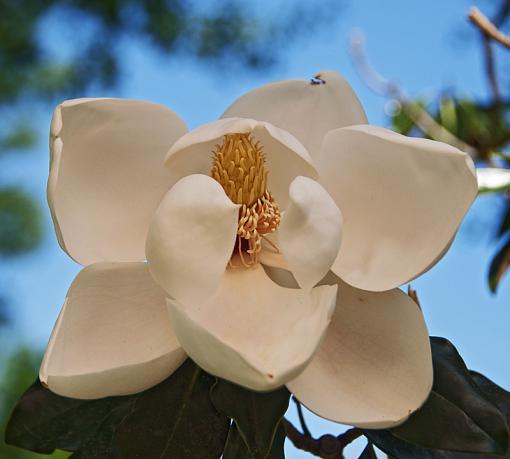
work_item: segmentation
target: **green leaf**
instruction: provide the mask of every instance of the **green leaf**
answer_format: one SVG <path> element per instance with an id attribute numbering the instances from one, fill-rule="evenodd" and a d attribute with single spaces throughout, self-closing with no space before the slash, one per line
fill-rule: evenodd
<path id="1" fill-rule="evenodd" d="M 218 410 L 235 421 L 236 430 L 245 442 L 248 452 L 246 458 L 255 459 L 264 459 L 268 457 L 278 432 L 281 427 L 281 420 L 288 406 L 290 394 L 285 387 L 271 392 L 255 392 L 224 380 L 219 380 L 211 391 L 211 399 Z M 238 442 L 237 433 L 231 433 L 229 440 Z M 233 450 L 233 446 L 226 445 Z M 237 452 L 239 447 L 235 444 Z"/>
<path id="2" fill-rule="evenodd" d="M 377 459 L 377 457 L 375 451 L 371 442 L 368 442 L 367 446 L 365 448 L 362 453 L 359 457 L 358 459 Z"/>
<path id="3" fill-rule="evenodd" d="M 509 268 L 510 264 L 510 236 L 508 236 L 503 244 L 493 258 L 489 267 L 488 280 L 489 287 L 492 292 L 495 293 L 503 276 Z"/>
<path id="4" fill-rule="evenodd" d="M 23 395 L 15 407 L 6 429 L 5 437 L 6 443 L 36 452 L 48 454 L 57 449 L 76 451 L 82 446 L 83 442 L 96 433 L 103 420 L 112 410 L 117 408 L 124 403 L 130 403 L 130 398 L 110 398 L 99 400 L 80 400 L 59 396 L 44 388 L 38 379 Z"/>
<path id="5" fill-rule="evenodd" d="M 215 378 L 200 370 L 191 360 L 187 360 L 175 373 L 158 385 L 141 393 L 123 397 L 111 397 L 95 400 L 80 400 L 62 397 L 52 393 L 37 382 L 24 394 L 16 406 L 6 429 L 6 443 L 33 451 L 47 454 L 57 449 L 75 452 L 72 459 L 112 459 L 118 457 L 125 459 L 152 457 L 177 459 L 192 457 L 198 459 L 217 459 L 221 457 L 229 427 L 229 419 L 217 412 L 210 400 L 209 393 Z"/>
<path id="6" fill-rule="evenodd" d="M 115 434 L 114 443 L 122 459 L 141 458 L 178 459 L 184 458 L 203 459 L 215 459 L 221 457 L 227 436 L 230 422 L 228 418 L 217 411 L 210 400 L 209 393 L 216 379 L 202 370 L 189 359 L 176 373 L 165 382 L 142 394 L 137 398 L 134 408 L 118 427 Z"/>
<path id="7" fill-rule="evenodd" d="M 439 118 L 440 124 L 444 127 L 450 132 L 457 132 L 457 115 L 455 101 L 452 97 L 444 97 L 440 100 L 439 107 Z"/>
<path id="8" fill-rule="evenodd" d="M 471 376 L 478 387 L 490 401 L 496 405 L 504 416 L 509 427 L 510 425 L 510 393 L 496 384 L 484 375 L 474 371 L 470 371 Z"/>
<path id="9" fill-rule="evenodd" d="M 42 231 L 39 210 L 34 200 L 22 190 L 15 187 L 7 187 L 0 190 L 0 255 L 16 255 L 30 250 L 36 247 L 40 241 L 42 236 Z"/>
<path id="10" fill-rule="evenodd" d="M 235 422 L 232 422 L 229 432 L 225 449 L 223 455 L 223 459 L 249 459 L 253 457 L 250 453 L 246 444 L 239 432 Z M 285 459 L 284 448 L 284 444 L 286 436 L 282 421 L 278 426 L 274 440 L 273 440 L 270 452 L 266 455 L 264 459 Z"/>
<path id="11" fill-rule="evenodd" d="M 426 403 L 403 424 L 392 429 L 384 430 L 364 430 L 367 437 L 383 451 L 395 457 L 434 458 L 450 458 L 461 457 L 455 453 L 504 454 L 508 448 L 508 428 L 504 417 L 500 410 L 476 383 L 453 345 L 446 339 L 432 337 L 431 341 L 434 371 L 434 382 L 432 391 Z"/>
<path id="12" fill-rule="evenodd" d="M 391 117 L 392 127 L 396 132 L 406 135 L 412 131 L 415 126 L 414 121 L 410 117 L 405 107 L 399 106 L 394 112 Z M 423 99 L 419 99 L 415 101 L 409 101 L 407 106 L 413 109 L 425 110 L 426 103 Z"/>
<path id="13" fill-rule="evenodd" d="M 37 140 L 37 133 L 34 128 L 25 123 L 15 123 L 17 124 L 10 128 L 6 135 L 0 138 L 0 154 L 2 151 L 25 150 L 34 146 Z"/>

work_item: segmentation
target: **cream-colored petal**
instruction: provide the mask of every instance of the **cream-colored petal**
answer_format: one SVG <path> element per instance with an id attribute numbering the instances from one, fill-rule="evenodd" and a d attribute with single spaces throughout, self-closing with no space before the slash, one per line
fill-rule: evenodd
<path id="1" fill-rule="evenodd" d="M 246 117 L 266 121 L 288 131 L 301 141 L 315 160 L 319 158 L 321 145 L 324 135 L 330 130 L 351 125 L 367 123 L 367 118 L 359 101 L 348 82 L 335 71 L 321 71 L 318 76 L 326 83 L 322 84 L 314 84 L 309 80 L 287 80 L 274 82 L 255 89 L 237 99 L 225 112 L 222 117 Z"/>
<path id="2" fill-rule="evenodd" d="M 306 177 L 297 177 L 292 183 L 289 191 L 290 203 L 283 215 L 278 233 L 279 246 L 283 256 L 287 261 L 290 269 L 301 287 L 307 289 L 312 288 L 326 275 L 336 258 L 340 247 L 342 231 L 342 214 L 331 197 L 319 183 Z"/>
<path id="3" fill-rule="evenodd" d="M 165 164 L 173 177 L 177 179 L 190 174 L 210 174 L 212 163 L 212 153 L 215 145 L 222 143 L 224 135 L 239 133 L 251 133 L 254 139 L 260 141 L 267 160 L 268 180 L 268 187 L 280 206 L 285 206 L 287 202 L 288 188 L 292 180 L 297 176 L 301 175 L 317 178 L 317 173 L 311 158 L 302 144 L 291 134 L 268 123 L 251 119 L 235 118 L 228 118 L 215 121 L 201 126 L 191 131 L 179 139 L 169 151 L 165 160 Z"/>
<path id="4" fill-rule="evenodd" d="M 468 155 L 447 144 L 424 139 L 406 137 L 383 128 L 365 125 L 343 128 L 329 132 L 325 138 L 322 161 L 320 165 L 321 182 L 335 200 L 344 217 L 342 246 L 332 270 L 345 281 L 358 288 L 375 291 L 389 290 L 411 280 L 432 265 L 452 239 L 462 219 L 476 196 L 477 185 L 473 163 Z"/>
<path id="5" fill-rule="evenodd" d="M 325 339 L 311 362 L 301 375 L 286 385 L 304 405 L 319 416 L 338 422 L 366 428 L 387 428 L 401 423 L 425 401 L 432 387 L 432 361 L 427 329 L 420 309 L 408 296 L 398 289 L 385 292 L 367 292 L 353 288 L 331 275 L 326 281 L 339 282 L 336 309 Z"/>
<path id="6" fill-rule="evenodd" d="M 219 286 L 228 262 L 232 254 L 236 238 L 239 209 L 239 205 L 232 203 L 219 183 L 205 175 L 195 174 L 186 177 L 177 182 L 164 197 L 151 222 L 147 239 L 146 254 L 150 271 L 156 281 L 171 297 L 184 304 L 203 303 Z"/>
<path id="7" fill-rule="evenodd" d="M 118 99 L 77 99 L 64 102 L 56 108 L 52 119 L 50 142 L 51 161 L 47 192 L 49 204 L 60 245 L 73 259 L 84 265 L 104 261 L 142 261 L 144 257 L 144 245 L 149 221 L 161 198 L 171 183 L 169 175 L 162 165 L 164 156 L 173 143 L 187 131 L 185 124 L 174 112 L 160 105 L 142 101 Z"/>
<path id="8" fill-rule="evenodd" d="M 179 367 L 186 357 L 175 336 L 165 305 L 165 294 L 153 281 L 144 262 L 132 263 L 100 263 L 87 266 L 77 276 L 69 290 L 63 307 L 52 333 L 40 370 L 40 379 L 50 390 L 64 396 L 86 399 L 91 399 L 139 392 L 151 387 L 163 380 Z"/>
<path id="9" fill-rule="evenodd" d="M 188 354 L 197 364 L 210 373 L 257 391 L 270 390 L 282 385 L 299 374 L 311 359 L 321 340 L 332 315 L 335 302 L 336 286 L 321 286 L 308 291 L 281 288 L 270 280 L 260 265 L 251 269 L 231 268 L 226 271 L 220 289 L 204 303 L 184 306 L 170 299 L 166 303 L 180 343 Z"/>

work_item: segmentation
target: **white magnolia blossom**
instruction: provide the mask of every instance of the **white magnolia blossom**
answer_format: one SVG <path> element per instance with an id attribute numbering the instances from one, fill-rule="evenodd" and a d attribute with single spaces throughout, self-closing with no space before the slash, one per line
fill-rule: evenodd
<path id="1" fill-rule="evenodd" d="M 188 355 L 208 372 L 260 392 L 286 385 L 303 404 L 322 417 L 357 426 L 379 428 L 400 424 L 426 400 L 432 385 L 431 355 L 426 326 L 420 308 L 398 288 L 434 265 L 447 250 L 478 189 L 472 159 L 452 146 L 428 140 L 407 137 L 368 124 L 364 111 L 348 83 L 335 72 L 325 71 L 316 81 L 294 80 L 274 82 L 245 94 L 228 108 L 221 119 L 188 132 L 184 123 L 173 111 L 149 102 L 114 99 L 76 99 L 57 106 L 51 126 L 51 166 L 48 187 L 48 199 L 60 245 L 73 259 L 85 266 L 72 284 L 46 350 L 39 379 L 57 394 L 84 399 L 135 393 L 151 387 L 171 375 Z"/>

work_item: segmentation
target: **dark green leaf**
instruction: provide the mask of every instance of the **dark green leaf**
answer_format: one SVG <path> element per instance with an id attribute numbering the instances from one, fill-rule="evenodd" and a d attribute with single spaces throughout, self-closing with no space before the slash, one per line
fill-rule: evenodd
<path id="1" fill-rule="evenodd" d="M 109 414 L 113 410 L 125 403 L 129 403 L 130 399 L 122 397 L 97 400 L 80 400 L 59 396 L 46 389 L 37 380 L 24 394 L 15 407 L 6 429 L 5 437 L 6 443 L 36 452 L 49 454 L 56 449 L 72 451 L 78 450 L 88 438 L 94 435 L 103 421 Z"/>
<path id="2" fill-rule="evenodd" d="M 242 438 L 236 425 L 233 420 L 229 430 L 229 431 L 225 447 L 223 454 L 223 459 L 245 459 L 249 457 L 249 453 L 248 448 L 246 444 Z"/>
<path id="3" fill-rule="evenodd" d="M 504 236 L 506 233 L 510 231 L 510 201 L 507 197 L 507 199 L 505 199 L 505 207 L 502 213 L 496 235 L 497 238 Z"/>
<path id="4" fill-rule="evenodd" d="M 375 451 L 371 442 L 368 442 L 367 446 L 365 448 L 362 453 L 359 457 L 358 459 L 377 459 L 377 457 Z"/>
<path id="5" fill-rule="evenodd" d="M 488 279 L 489 287 L 492 292 L 496 292 L 500 281 L 503 276 L 506 272 L 510 265 L 510 236 L 509 236 L 492 259 L 489 270 Z"/>
<path id="6" fill-rule="evenodd" d="M 204 459 L 217 459 L 221 456 L 225 443 L 230 420 L 216 410 L 210 401 L 209 394 L 215 379 L 198 368 L 192 361 L 188 359 L 174 374 L 158 385 L 144 392 L 124 397 L 112 397 L 95 400 L 79 400 L 59 396 L 44 388 L 38 381 L 24 394 L 16 406 L 6 429 L 6 441 L 10 444 L 41 453 L 52 453 L 56 448 L 75 452 L 72 457 L 76 459 L 150 458 L 171 459 L 189 458 Z"/>
<path id="7" fill-rule="evenodd" d="M 232 422 L 229 432 L 223 456 L 223 459 L 250 459 L 253 457 L 250 453 L 246 444 L 240 434 L 235 422 Z M 284 448 L 284 444 L 286 436 L 283 424 L 280 422 L 269 453 L 264 459 L 285 459 Z"/>
<path id="8" fill-rule="evenodd" d="M 478 388 L 482 390 L 487 399 L 496 405 L 504 416 L 508 425 L 510 426 L 510 393 L 496 384 L 484 375 L 474 371 L 470 371 L 471 376 L 478 387 Z"/>
<path id="9" fill-rule="evenodd" d="M 403 424 L 388 430 L 365 430 L 366 435 L 381 449 L 387 453 L 396 457 L 439 458 L 474 457 L 463 453 L 492 454 L 505 454 L 508 446 L 508 430 L 503 414 L 472 378 L 463 361 L 453 345 L 443 338 L 431 338 L 434 370 L 434 382 L 433 389 L 426 403 Z M 455 452 L 464 454 L 460 456 Z"/>
<path id="10" fill-rule="evenodd" d="M 250 459 L 266 459 L 270 451 L 282 418 L 288 406 L 290 394 L 284 387 L 272 392 L 254 392 L 224 380 L 219 380 L 211 392 L 211 399 L 218 410 L 234 420 L 240 435 L 246 444 Z"/>
<path id="11" fill-rule="evenodd" d="M 229 427 L 229 419 L 216 410 L 209 397 L 211 387 L 215 382 L 215 378 L 204 372 L 189 359 L 178 371 L 163 383 L 138 396 L 131 412 L 117 428 L 114 438 L 114 445 L 122 459 L 141 458 L 176 459 L 215 459 L 220 458 L 223 451 Z"/>
<path id="12" fill-rule="evenodd" d="M 136 399 L 132 398 L 130 403 L 120 405 L 112 410 L 99 426 L 96 432 L 83 441 L 81 447 L 71 457 L 71 459 L 116 459 L 118 456 L 118 450 L 114 447 L 113 442 L 116 430 L 122 421 L 132 410 Z"/>

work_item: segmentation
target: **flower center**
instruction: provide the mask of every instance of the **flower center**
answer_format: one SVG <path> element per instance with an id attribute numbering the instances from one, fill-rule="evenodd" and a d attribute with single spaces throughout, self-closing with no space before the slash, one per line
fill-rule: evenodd
<path id="1" fill-rule="evenodd" d="M 216 145 L 213 154 L 213 159 L 211 175 L 223 188 L 228 197 L 236 204 L 241 204 L 239 214 L 236 249 L 234 253 L 239 255 L 242 264 L 246 267 L 257 265 L 259 258 L 259 254 L 262 249 L 262 238 L 274 246 L 264 235 L 276 231 L 280 222 L 280 215 L 279 208 L 267 188 L 267 180 L 268 172 L 265 168 L 265 157 L 260 142 L 255 142 L 249 134 L 230 134 L 224 136 L 222 145 Z"/>

